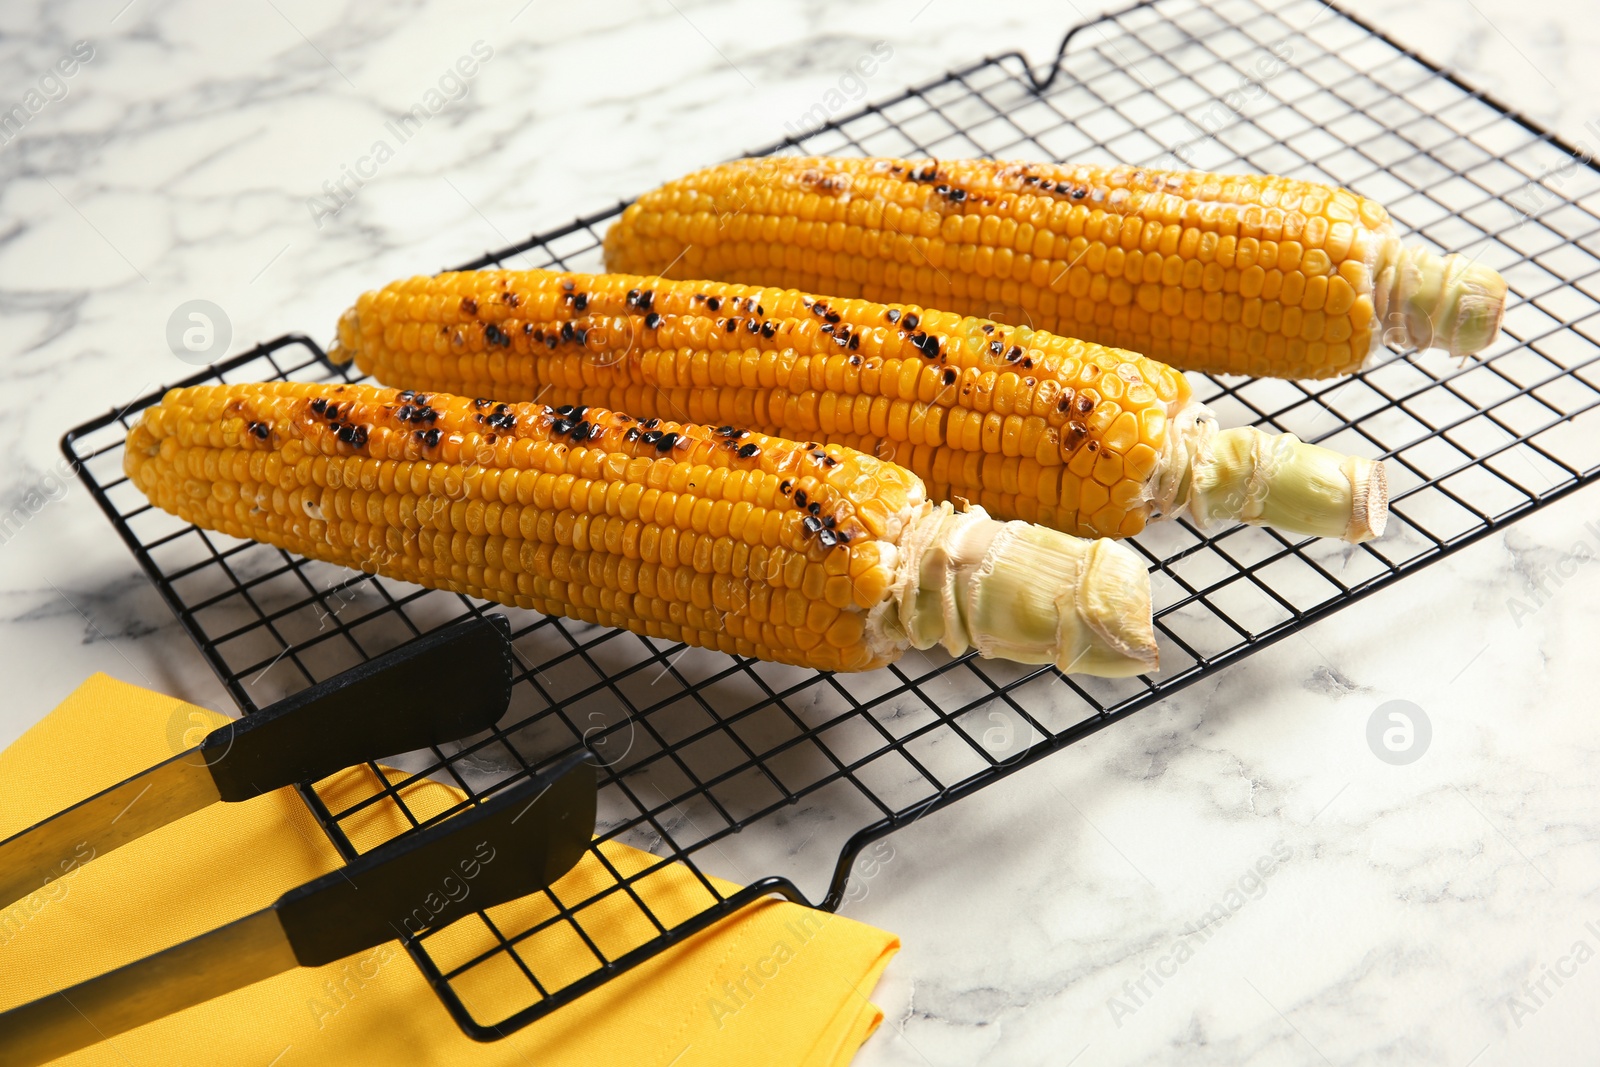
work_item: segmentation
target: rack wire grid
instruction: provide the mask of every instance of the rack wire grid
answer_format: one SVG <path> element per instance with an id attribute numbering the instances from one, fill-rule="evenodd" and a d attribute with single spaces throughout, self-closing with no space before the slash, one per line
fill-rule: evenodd
<path id="1" fill-rule="evenodd" d="M 605 873 L 581 891 L 553 892 L 519 922 L 480 913 L 472 939 L 428 933 L 405 946 L 464 1031 L 489 1041 L 528 1024 L 756 899 L 774 894 L 836 910 L 872 873 L 866 845 L 1267 645 L 1593 480 L 1599 459 L 1596 310 L 1600 305 L 1600 176 L 1573 148 L 1349 15 L 1316 0 L 1151 0 L 1068 32 L 1055 61 L 1035 68 L 1017 52 L 989 58 L 766 150 L 843 154 L 1000 157 L 1172 165 L 1172 151 L 1197 169 L 1262 171 L 1337 183 L 1386 204 L 1411 241 L 1471 254 L 1504 274 L 1512 291 L 1500 341 L 1469 363 L 1400 349 L 1356 377 L 1320 383 L 1190 377 L 1225 423 L 1251 423 L 1388 460 L 1394 502 L 1389 534 L 1374 543 L 1298 542 L 1257 527 L 1202 533 L 1183 520 L 1155 525 L 1132 541 L 1151 566 L 1163 665 L 1159 677 L 1107 681 L 935 652 L 861 675 L 830 675 L 752 661 L 526 612 L 510 611 L 520 666 L 511 713 L 489 735 L 401 760 L 410 776 L 365 802 L 336 811 L 309 785 L 300 791 L 338 850 L 353 857 L 348 821 L 375 805 L 392 805 L 418 825 L 403 788 L 421 777 L 448 780 L 476 801 L 583 745 L 602 764 L 598 842 L 585 862 Z M 120 473 L 123 434 L 156 393 L 66 434 L 62 449 L 244 712 L 467 614 L 506 609 L 323 564 L 198 529 L 150 507 Z M 187 382 L 343 378 L 310 339 L 291 334 L 216 365 Z M 600 270 L 600 232 L 621 205 L 467 264 Z M 673 915 L 647 899 L 646 881 L 670 869 L 681 876 Z M 650 859 L 624 867 L 609 843 L 637 845 Z"/>

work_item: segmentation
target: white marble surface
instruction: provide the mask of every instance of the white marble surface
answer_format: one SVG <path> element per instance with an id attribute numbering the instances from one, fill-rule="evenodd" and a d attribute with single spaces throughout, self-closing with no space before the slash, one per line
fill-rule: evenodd
<path id="1" fill-rule="evenodd" d="M 867 1065 L 1025 1064 L 1589 1064 L 1600 1058 L 1600 852 L 1600 734 L 1590 713 L 1600 566 L 1583 565 L 1520 627 L 1504 607 L 1530 572 L 1595 536 L 1600 496 L 1590 489 L 893 838 L 894 855 L 847 912 L 902 934 L 906 946 L 875 995 L 888 1020 L 858 1060 Z M 1074 3 L 889 0 L 777 6 L 750 0 L 634 0 L 612 4 L 313 3 L 309 0 L 12 2 L 0 9 L 0 108 L 12 106 L 82 39 L 95 53 L 0 153 L 0 386 L 5 392 L 0 513 L 25 505 L 57 465 L 56 438 L 70 425 L 189 372 L 164 345 L 165 320 L 180 302 L 205 297 L 227 310 L 237 349 L 294 328 L 323 338 L 354 291 L 399 274 L 439 267 L 612 202 L 689 168 L 777 139 L 877 39 L 895 48 L 865 94 L 879 99 L 986 52 L 1052 50 L 1061 28 L 1089 12 Z M 0 713 L 0 743 L 8 742 L 95 669 L 225 709 L 227 700 L 82 488 L 68 485 L 0 544 L 0 657 L 12 689 Z M 1598 113 L 1597 22 L 1580 0 L 1531 5 L 1505 0 L 1358 1 L 1359 14 L 1574 140 Z M 462 100 L 449 104 L 320 229 L 307 204 L 479 40 L 493 50 Z M 1369 714 L 1389 699 L 1413 700 L 1432 718 L 1432 749 L 1409 767 L 1380 763 L 1364 740 Z M 1157 988 L 1146 969 L 1174 970 L 1168 954 L 1259 862 L 1272 873 Z M 1527 987 L 1550 968 L 1573 972 L 1536 999 Z"/>

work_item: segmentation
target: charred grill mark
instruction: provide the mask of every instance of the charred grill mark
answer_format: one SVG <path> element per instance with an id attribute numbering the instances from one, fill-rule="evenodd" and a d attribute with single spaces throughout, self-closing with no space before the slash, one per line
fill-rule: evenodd
<path id="1" fill-rule="evenodd" d="M 404 404 L 394 411 L 394 416 L 399 422 L 409 424 L 431 424 L 437 421 L 440 413 L 424 402 L 422 398 L 416 398 L 413 403 Z"/>
<path id="2" fill-rule="evenodd" d="M 1090 192 L 1085 188 L 1064 180 L 1053 182 L 1030 174 L 1022 178 L 1023 184 L 1034 186 L 1039 192 L 1069 196 L 1075 200 L 1083 200 Z"/>
<path id="3" fill-rule="evenodd" d="M 926 359 L 937 359 L 940 355 L 940 343 L 938 338 L 925 333 L 918 332 L 911 335 L 909 341 Z"/>
<path id="4" fill-rule="evenodd" d="M 336 434 L 340 441 L 355 448 L 362 448 L 367 444 L 369 436 L 369 428 L 361 425 L 341 424 L 335 430 Z"/>
<path id="5" fill-rule="evenodd" d="M 826 174 L 817 170 L 807 170 L 800 175 L 800 182 L 804 187 L 822 194 L 833 195 L 848 189 L 851 181 L 847 175 L 839 174 Z"/>

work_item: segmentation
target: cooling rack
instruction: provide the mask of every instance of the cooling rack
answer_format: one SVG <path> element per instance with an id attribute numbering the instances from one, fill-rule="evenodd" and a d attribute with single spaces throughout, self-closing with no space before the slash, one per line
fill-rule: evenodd
<path id="1" fill-rule="evenodd" d="M 584 746 L 602 763 L 599 842 L 635 845 L 654 859 L 623 870 L 596 844 L 603 883 L 573 900 L 547 893 L 534 920 L 512 926 L 483 915 L 405 945 L 462 1029 L 480 1041 L 504 1037 L 759 897 L 778 894 L 832 911 L 866 891 L 879 859 L 875 841 L 1353 602 L 1593 480 L 1600 466 L 1596 310 L 1600 305 L 1600 175 L 1567 144 L 1339 9 L 1313 0 L 1151 0 L 1071 30 L 1053 62 L 1034 67 L 1018 52 L 988 58 L 765 151 L 913 156 L 994 156 L 1271 172 L 1340 184 L 1385 203 L 1410 240 L 1474 256 L 1504 274 L 1512 291 L 1501 340 L 1471 363 L 1393 348 L 1381 364 L 1355 377 L 1320 383 L 1190 377 L 1225 423 L 1251 423 L 1388 461 L 1394 502 L 1389 534 L 1371 545 L 1293 541 L 1263 528 L 1202 533 L 1183 521 L 1158 524 L 1132 542 L 1152 568 L 1163 669 L 1158 677 L 1113 681 L 1064 677 L 1052 670 L 927 653 L 865 675 L 827 675 L 752 661 L 491 605 L 337 568 L 197 529 L 151 508 L 121 474 L 122 435 L 155 394 L 67 433 L 62 448 L 172 610 L 245 713 L 471 612 L 508 611 L 521 664 L 511 713 L 490 735 L 402 760 L 410 775 L 448 780 L 477 800 Z M 464 265 L 600 269 L 600 236 L 620 205 Z M 310 338 L 290 334 L 214 366 L 188 382 L 343 378 Z M 344 827 L 373 805 L 393 805 L 413 821 L 398 783 L 367 803 L 336 812 L 309 786 L 300 792 L 336 847 L 355 855 Z M 642 884 L 669 869 L 691 888 L 672 916 L 645 903 Z M 600 916 L 625 916 L 636 937 L 596 937 Z M 476 921 L 473 952 L 455 933 Z"/>

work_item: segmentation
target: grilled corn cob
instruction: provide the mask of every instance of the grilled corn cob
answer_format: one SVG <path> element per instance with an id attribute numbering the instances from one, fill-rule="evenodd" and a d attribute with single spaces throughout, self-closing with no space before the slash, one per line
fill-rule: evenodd
<path id="1" fill-rule="evenodd" d="M 1200 525 L 1232 518 L 1293 532 L 1361 541 L 1381 533 L 1387 512 L 1383 465 L 1248 428 L 1219 431 L 1181 372 L 1127 352 L 913 306 L 825 300 L 794 291 L 611 275 L 591 276 L 532 271 L 459 273 L 413 278 L 364 295 L 342 316 L 331 355 L 391 385 L 559 404 L 594 404 L 644 417 L 667 417 L 838 444 L 900 463 L 923 479 L 935 500 L 966 499 L 1000 518 L 1026 520 L 1078 535 L 1123 536 L 1141 531 L 1148 519 L 1188 511 Z"/>
<path id="2" fill-rule="evenodd" d="M 1156 668 L 1147 574 L 1128 548 L 927 502 L 922 482 L 904 469 L 843 447 L 806 445 L 731 428 L 717 429 L 631 417 L 606 410 L 504 403 L 361 386 L 273 383 L 176 389 L 144 413 L 127 438 L 126 473 L 154 504 L 202 527 L 428 586 L 724 651 L 820 669 L 860 670 L 888 663 L 906 648 L 935 645 L 1113 677 Z"/>
<path id="3" fill-rule="evenodd" d="M 1186 370 L 1317 379 L 1355 371 L 1387 340 L 1467 354 L 1486 348 L 1499 328 L 1507 288 L 1497 272 L 1466 259 L 1403 246 L 1382 206 L 1341 189 L 1285 178 L 978 160 L 835 159 L 780 156 L 724 163 L 668 184 L 633 203 L 604 236 L 608 270 L 789 287 L 886 302 L 903 301 L 1011 322 L 1140 352 Z"/>

